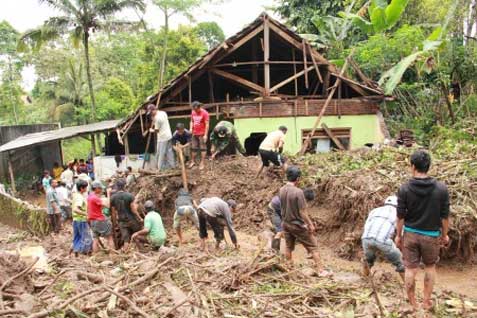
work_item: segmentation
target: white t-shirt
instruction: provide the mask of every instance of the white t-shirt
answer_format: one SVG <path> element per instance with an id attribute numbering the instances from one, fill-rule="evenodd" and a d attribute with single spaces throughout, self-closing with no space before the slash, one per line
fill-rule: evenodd
<path id="1" fill-rule="evenodd" d="M 157 131 L 157 141 L 167 141 L 171 139 L 172 137 L 172 133 L 171 131 L 167 113 L 163 111 L 158 110 L 154 118 L 154 127 Z"/>
<path id="2" fill-rule="evenodd" d="M 61 181 L 65 183 L 67 185 L 73 185 L 74 181 L 74 173 L 72 170 L 68 169 L 67 169 L 62 172 L 60 177 Z"/>
<path id="3" fill-rule="evenodd" d="M 57 194 L 57 196 L 60 206 L 69 206 L 68 193 L 68 192 L 67 188 L 62 186 L 58 186 L 55 190 Z"/>
<path id="4" fill-rule="evenodd" d="M 263 140 L 259 147 L 259 149 L 270 151 L 278 151 L 280 141 L 283 141 L 283 145 L 285 140 L 285 135 L 281 130 L 277 130 L 267 134 L 266 138 Z"/>

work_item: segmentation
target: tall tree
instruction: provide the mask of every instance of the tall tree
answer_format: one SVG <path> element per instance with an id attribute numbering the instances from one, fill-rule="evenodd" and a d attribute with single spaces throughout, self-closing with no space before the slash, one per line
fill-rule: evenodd
<path id="1" fill-rule="evenodd" d="M 2 97 L 3 95 L 2 105 L 5 110 L 5 114 L 10 114 L 13 110 L 13 119 L 15 124 L 18 124 L 18 111 L 17 106 L 22 91 L 19 84 L 21 77 L 21 72 L 23 65 L 23 61 L 16 51 L 16 44 L 19 34 L 8 22 L 2 21 L 0 24 L 0 73 L 2 76 Z"/>
<path id="2" fill-rule="evenodd" d="M 64 35 L 68 35 L 76 47 L 82 42 L 84 49 L 84 55 L 89 91 L 91 102 L 91 115 L 93 122 L 96 118 L 96 104 L 94 95 L 93 82 L 91 72 L 89 45 L 91 33 L 100 30 L 109 30 L 109 31 L 131 25 L 130 22 L 115 20 L 115 15 L 125 9 L 129 8 L 144 11 L 145 7 L 143 0 L 38 0 L 42 3 L 45 3 L 58 11 L 62 15 L 52 17 L 45 21 L 43 25 L 36 29 L 28 31 L 21 36 L 19 43 L 19 50 L 24 50 L 28 47 L 35 49 L 39 49 L 43 43 L 57 39 Z"/>
<path id="3" fill-rule="evenodd" d="M 225 40 L 225 36 L 223 31 L 219 25 L 215 22 L 201 22 L 194 28 L 196 33 L 201 40 L 206 43 L 209 50 L 213 48 L 218 45 Z"/>
<path id="4" fill-rule="evenodd" d="M 172 16 L 177 15 L 182 15 L 186 17 L 191 20 L 193 20 L 192 11 L 202 5 L 206 0 L 152 0 L 153 4 L 155 5 L 162 11 L 164 19 L 164 23 L 163 27 L 165 35 L 163 45 L 163 50 L 160 63 L 159 89 L 162 87 L 163 83 L 166 66 L 167 53 L 168 45 L 168 36 L 170 24 L 170 20 Z"/>

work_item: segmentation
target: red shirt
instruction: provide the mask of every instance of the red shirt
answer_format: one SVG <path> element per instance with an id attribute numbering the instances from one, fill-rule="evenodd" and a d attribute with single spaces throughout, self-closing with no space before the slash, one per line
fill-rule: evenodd
<path id="1" fill-rule="evenodd" d="M 206 134 L 206 124 L 209 120 L 209 115 L 207 111 L 203 109 L 200 109 L 199 113 L 194 110 L 192 111 L 191 115 L 193 126 L 193 135 L 196 136 L 202 136 Z"/>
<path id="2" fill-rule="evenodd" d="M 102 202 L 101 198 L 96 195 L 95 193 L 91 193 L 88 197 L 87 202 L 88 220 L 92 220 L 90 221 L 96 220 L 100 221 L 105 220 L 105 217 L 102 212 Z"/>

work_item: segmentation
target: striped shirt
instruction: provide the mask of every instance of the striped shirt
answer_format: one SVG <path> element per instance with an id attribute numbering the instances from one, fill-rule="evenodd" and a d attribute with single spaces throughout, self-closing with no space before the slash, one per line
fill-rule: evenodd
<path id="1" fill-rule="evenodd" d="M 363 234 L 361 238 L 364 239 L 373 239 L 379 242 L 384 243 L 388 242 L 392 237 L 396 230 L 397 217 L 396 208 L 390 205 L 386 205 L 375 209 L 371 211 L 366 221 Z"/>

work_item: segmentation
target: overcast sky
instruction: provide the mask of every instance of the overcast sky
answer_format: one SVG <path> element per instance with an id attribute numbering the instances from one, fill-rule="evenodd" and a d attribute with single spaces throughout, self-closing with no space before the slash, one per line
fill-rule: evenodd
<path id="1" fill-rule="evenodd" d="M 227 37 L 232 35 L 240 30 L 247 24 L 251 22 L 263 11 L 274 4 L 274 0 L 225 0 L 221 5 L 207 5 L 195 11 L 194 15 L 196 22 L 209 21 L 215 21 L 221 26 Z M 40 25 L 49 17 L 53 16 L 57 13 L 46 4 L 39 5 L 39 0 L 0 0 L 0 20 L 7 20 L 13 27 L 22 32 Z M 148 5 L 146 12 L 145 20 L 156 29 L 161 25 L 163 20 L 160 11 L 152 5 Z M 24 70 L 24 88 L 30 90 L 34 84 L 35 78 L 33 69 L 29 68 Z M 177 17 L 172 22 L 172 28 L 180 24 L 190 23 L 185 18 Z M 126 12 L 126 17 L 130 19 L 137 19 L 135 13 L 131 12 Z M 268 13 L 274 15 L 269 10 Z"/>

